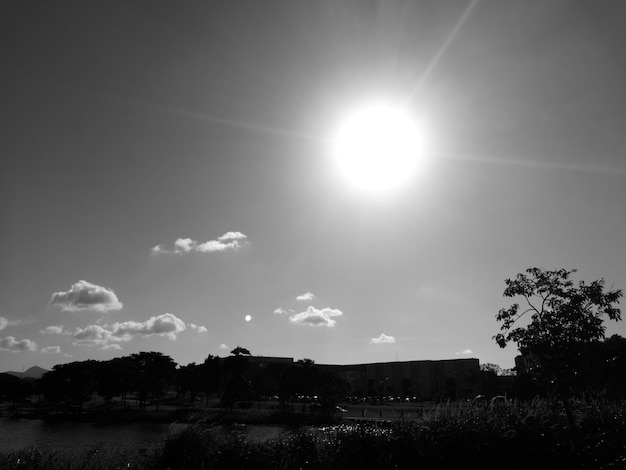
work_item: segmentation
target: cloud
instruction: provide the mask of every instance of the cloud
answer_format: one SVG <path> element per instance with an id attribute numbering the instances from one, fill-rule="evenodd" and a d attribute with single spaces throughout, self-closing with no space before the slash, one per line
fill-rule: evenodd
<path id="1" fill-rule="evenodd" d="M 247 236 L 240 232 L 234 232 L 230 231 L 219 237 L 218 236 L 218 240 L 223 242 L 231 240 L 243 240 L 247 239 Z"/>
<path id="2" fill-rule="evenodd" d="M 230 251 L 234 251 L 238 250 L 248 243 L 246 235 L 240 232 L 229 231 L 216 239 L 203 242 L 199 242 L 190 238 L 179 238 L 175 241 L 173 250 L 164 249 L 163 245 L 155 245 L 151 250 L 151 254 L 177 253 L 179 254 L 192 252 L 207 253 Z"/>
<path id="3" fill-rule="evenodd" d="M 174 242 L 175 249 L 174 251 L 179 253 L 184 252 L 188 252 L 195 248 L 197 244 L 198 243 L 190 238 L 179 238 Z"/>
<path id="4" fill-rule="evenodd" d="M 129 321 L 121 323 L 115 323 L 112 327 L 112 334 L 117 337 L 127 341 L 131 336 L 136 335 L 148 336 L 157 335 L 167 336 L 170 339 L 175 340 L 177 334 L 185 330 L 186 326 L 184 322 L 173 314 L 167 313 L 161 315 L 152 317 L 144 322 Z"/>
<path id="5" fill-rule="evenodd" d="M 43 347 L 41 350 L 42 353 L 47 354 L 59 354 L 61 353 L 60 346 L 51 346 L 47 347 Z"/>
<path id="6" fill-rule="evenodd" d="M 470 349 L 466 349 L 460 352 L 455 352 L 455 355 L 469 355 L 473 354 L 473 351 Z"/>
<path id="7" fill-rule="evenodd" d="M 16 340 L 16 338 L 12 336 L 8 336 L 0 340 L 0 350 L 4 350 L 12 352 L 35 351 L 37 347 L 36 343 L 28 339 Z"/>
<path id="8" fill-rule="evenodd" d="M 295 311 L 291 309 L 286 309 L 282 307 L 279 307 L 273 311 L 274 314 L 278 314 L 282 315 L 291 314 L 295 313 Z"/>
<path id="9" fill-rule="evenodd" d="M 73 344 L 77 345 L 100 346 L 104 349 L 121 349 L 119 343 L 131 341 L 134 336 L 165 336 L 172 340 L 176 339 L 177 335 L 186 329 L 186 325 L 181 319 L 170 313 L 154 316 L 143 322 L 131 321 L 121 322 L 117 322 L 112 325 L 90 325 L 84 328 L 77 328 L 73 335 Z M 201 333 L 204 327 L 200 326 L 196 326 L 197 331 Z"/>
<path id="10" fill-rule="evenodd" d="M 219 345 L 219 349 L 221 350 L 225 350 L 229 349 L 229 346 L 223 343 Z"/>
<path id="11" fill-rule="evenodd" d="M 395 343 L 396 341 L 394 337 L 393 336 L 389 336 L 383 333 L 378 337 L 376 338 L 371 338 L 370 343 L 371 344 L 378 344 Z"/>
<path id="12" fill-rule="evenodd" d="M 290 320 L 292 323 L 301 324 L 312 326 L 319 326 L 334 327 L 337 321 L 330 317 L 343 316 L 343 312 L 337 309 L 328 308 L 318 309 L 312 306 L 309 306 L 306 311 L 291 315 Z"/>
<path id="13" fill-rule="evenodd" d="M 117 322 L 112 325 L 90 325 L 85 328 L 77 328 L 73 335 L 75 345 L 96 346 L 102 346 L 103 349 L 122 349 L 118 343 L 124 343 L 132 340 L 134 336 L 166 336 L 172 340 L 176 339 L 176 335 L 184 331 L 187 326 L 180 318 L 170 313 L 165 313 L 150 318 L 143 322 L 133 321 Z M 196 326 L 197 332 L 202 333 L 203 326 Z"/>
<path id="14" fill-rule="evenodd" d="M 71 335 L 72 333 L 65 330 L 63 325 L 51 325 L 49 326 L 48 326 L 44 329 L 39 331 L 42 334 L 52 334 L 67 335 Z"/>
<path id="15" fill-rule="evenodd" d="M 0 316 L 0 331 L 5 329 L 5 327 L 18 325 L 20 323 L 19 320 L 10 320 L 2 316 Z"/>
<path id="16" fill-rule="evenodd" d="M 119 338 L 116 338 L 110 330 L 100 325 L 90 325 L 84 328 L 77 328 L 73 336 L 74 341 L 72 342 L 76 345 L 85 345 L 90 346 L 99 345 L 105 347 L 114 342 L 123 341 Z"/>
<path id="17" fill-rule="evenodd" d="M 189 323 L 189 325 L 188 325 L 191 329 L 196 330 L 197 333 L 204 333 L 208 332 L 208 329 L 204 326 L 197 325 L 193 323 Z"/>
<path id="18" fill-rule="evenodd" d="M 62 310 L 73 312 L 85 310 L 94 310 L 105 313 L 112 310 L 118 310 L 122 309 L 123 305 L 118 299 L 113 290 L 90 283 L 84 280 L 81 280 L 71 286 L 70 290 L 66 292 L 57 292 L 53 294 L 49 305 L 60 306 Z"/>
<path id="19" fill-rule="evenodd" d="M 151 253 L 154 254 L 167 253 L 168 251 L 163 249 L 162 245 L 156 245 L 151 249 Z"/>
<path id="20" fill-rule="evenodd" d="M 314 294 L 310 292 L 307 292 L 303 294 L 296 297 L 296 300 L 299 301 L 308 301 L 312 300 L 315 296 Z"/>

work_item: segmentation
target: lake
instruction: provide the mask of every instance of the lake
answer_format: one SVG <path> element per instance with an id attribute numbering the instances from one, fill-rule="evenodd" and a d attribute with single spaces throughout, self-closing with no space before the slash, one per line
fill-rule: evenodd
<path id="1" fill-rule="evenodd" d="M 41 449 L 52 448 L 57 450 L 98 448 L 125 451 L 151 450 L 161 445 L 168 434 L 178 432 L 189 425 L 182 423 L 122 423 L 110 424 L 79 422 L 51 422 L 35 419 L 20 419 L 0 418 L 0 452 L 36 446 Z M 272 425 L 261 426 L 257 425 L 241 425 L 239 426 L 214 426 L 215 431 L 227 433 L 232 432 L 240 433 L 253 440 L 260 441 L 278 438 L 286 433 L 292 432 L 292 428 Z"/>

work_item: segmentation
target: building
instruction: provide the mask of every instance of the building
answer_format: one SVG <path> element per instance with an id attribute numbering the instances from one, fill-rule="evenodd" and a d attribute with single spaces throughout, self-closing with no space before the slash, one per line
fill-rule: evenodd
<path id="1" fill-rule="evenodd" d="M 437 400 L 444 399 L 456 400 L 474 398 L 481 390 L 479 359 L 452 359 L 450 360 L 435 360 L 411 361 L 345 365 L 319 365 L 323 369 L 337 373 L 345 379 L 351 387 L 351 396 L 362 397 L 389 397 L 419 400 Z"/>
<path id="2" fill-rule="evenodd" d="M 316 364 L 317 369 L 335 373 L 347 381 L 350 387 L 349 395 L 356 397 L 383 398 L 391 397 L 424 401 L 439 400 L 453 400 L 470 399 L 482 392 L 479 359 L 465 358 L 463 359 L 408 361 L 344 365 L 332 365 Z M 287 367 L 294 364 L 294 359 L 286 357 L 245 356 L 250 363 L 257 364 L 263 368 L 271 364 Z"/>

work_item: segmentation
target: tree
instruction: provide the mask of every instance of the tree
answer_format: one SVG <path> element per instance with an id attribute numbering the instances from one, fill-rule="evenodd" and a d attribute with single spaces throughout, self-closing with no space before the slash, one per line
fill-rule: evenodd
<path id="1" fill-rule="evenodd" d="M 235 356 L 251 356 L 251 354 L 249 350 L 245 348 L 238 346 L 236 348 L 231 351 L 231 354 Z"/>
<path id="2" fill-rule="evenodd" d="M 573 419 L 568 403 L 570 388 L 578 372 L 581 354 L 590 343 L 603 339 L 605 334 L 604 317 L 617 321 L 621 319 L 621 311 L 617 306 L 622 295 L 622 290 L 605 291 L 605 280 L 600 279 L 588 284 L 581 280 L 576 286 L 569 276 L 577 270 L 544 270 L 536 267 L 527 269 L 525 274 L 519 273 L 515 279 L 507 279 L 504 297 L 523 297 L 526 308 L 521 312 L 519 303 L 515 303 L 507 309 L 501 309 L 495 318 L 502 323 L 501 332 L 493 336 L 498 345 L 503 348 L 510 342 L 516 343 L 520 351 L 530 363 L 533 374 L 553 385 L 564 406 L 569 421 L 573 429 Z M 528 313 L 532 316 L 527 326 L 516 326 L 521 318 Z"/>
<path id="3" fill-rule="evenodd" d="M 251 355 L 248 349 L 237 346 L 224 361 L 221 368 L 222 388 L 221 404 L 225 408 L 232 410 L 236 401 L 238 401 L 242 404 L 251 400 L 254 396 L 251 386 L 249 373 L 250 369 L 250 363 L 249 358 Z"/>
<path id="4" fill-rule="evenodd" d="M 205 399 L 205 407 L 208 407 L 210 395 L 218 391 L 221 378 L 221 372 L 220 357 L 209 355 L 205 360 L 202 366 L 201 374 L 200 378 L 201 382 L 201 387 L 206 396 Z"/>
<path id="5" fill-rule="evenodd" d="M 174 382 L 175 374 L 177 365 L 172 358 L 159 352 L 138 352 L 140 353 L 130 355 L 130 357 L 135 363 L 138 370 L 138 381 L 140 408 L 145 409 L 148 396 L 152 396 L 156 401 L 156 411 L 159 411 L 161 397 L 163 396 L 168 386 Z"/>
<path id="6" fill-rule="evenodd" d="M 560 382 L 566 381 L 567 377 L 575 372 L 575 363 L 569 360 L 571 353 L 586 344 L 603 339 L 605 331 L 604 316 L 616 321 L 621 319 L 621 312 L 617 305 L 622 295 L 622 290 L 604 291 L 604 278 L 588 284 L 581 280 L 576 287 L 569 276 L 576 271 L 563 269 L 548 271 L 538 268 L 528 268 L 525 274 L 518 274 L 516 278 L 506 280 L 505 297 L 524 297 L 526 309 L 520 312 L 520 304 L 514 303 L 509 309 L 501 309 L 497 315 L 497 320 L 502 322 L 501 333 L 496 334 L 494 338 L 498 345 L 503 348 L 510 342 L 516 343 L 521 353 L 530 357 L 538 362 L 541 372 Z M 527 313 L 531 314 L 530 323 L 526 326 L 513 326 Z"/>

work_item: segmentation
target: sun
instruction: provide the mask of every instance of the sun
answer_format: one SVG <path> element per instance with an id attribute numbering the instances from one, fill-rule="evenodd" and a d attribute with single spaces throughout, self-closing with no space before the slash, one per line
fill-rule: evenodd
<path id="1" fill-rule="evenodd" d="M 360 108 L 349 114 L 340 126 L 333 140 L 333 156 L 340 170 L 351 184 L 363 189 L 375 191 L 392 189 L 401 186 L 411 177 L 421 160 L 420 136 L 419 129 L 410 113 L 400 107 L 396 107 L 386 104 L 372 104 Z"/>

